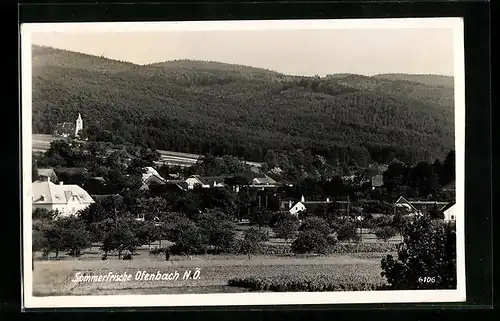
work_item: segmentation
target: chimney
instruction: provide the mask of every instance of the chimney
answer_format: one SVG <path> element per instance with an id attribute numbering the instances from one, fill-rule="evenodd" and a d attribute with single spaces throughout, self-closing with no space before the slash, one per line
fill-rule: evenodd
<path id="1" fill-rule="evenodd" d="M 292 202 L 293 201 L 289 200 L 289 208 L 293 207 L 292 206 Z"/>
<path id="2" fill-rule="evenodd" d="M 326 201 L 328 204 L 330 202 L 330 198 L 327 198 Z"/>
<path id="3" fill-rule="evenodd" d="M 301 201 L 301 202 L 305 202 L 305 199 L 303 195 L 302 194 Z"/>
<path id="4" fill-rule="evenodd" d="M 59 185 L 63 185 L 63 181 L 61 181 L 60 180 Z"/>
<path id="5" fill-rule="evenodd" d="M 50 182 L 50 176 L 47 176 L 47 182 Z"/>

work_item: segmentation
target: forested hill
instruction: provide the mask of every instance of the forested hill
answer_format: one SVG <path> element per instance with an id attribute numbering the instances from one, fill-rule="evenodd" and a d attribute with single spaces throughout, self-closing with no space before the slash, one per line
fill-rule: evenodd
<path id="1" fill-rule="evenodd" d="M 85 133 L 91 139 L 133 143 L 161 149 L 202 154 L 230 154 L 256 161 L 264 161 L 269 150 L 304 150 L 342 163 L 353 162 L 361 165 L 371 161 L 387 162 L 395 157 L 403 161 L 412 162 L 440 157 L 454 147 L 453 89 L 402 80 L 392 80 L 354 75 L 333 75 L 325 77 L 294 77 L 263 69 L 212 62 L 180 60 L 143 66 L 71 52 L 33 46 L 33 133 L 51 133 L 58 122 L 74 121 L 80 112 L 84 120 Z"/>
<path id="2" fill-rule="evenodd" d="M 454 86 L 454 77 L 450 76 L 438 75 L 427 75 L 421 74 L 423 75 L 401 74 L 379 74 L 379 75 L 372 76 L 376 78 L 392 80 L 409 81 L 416 82 L 432 86 L 440 86 L 444 87 L 453 88 Z"/>

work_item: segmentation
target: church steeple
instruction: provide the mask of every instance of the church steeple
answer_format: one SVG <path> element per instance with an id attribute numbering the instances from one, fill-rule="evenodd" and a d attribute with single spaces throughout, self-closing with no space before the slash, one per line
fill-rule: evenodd
<path id="1" fill-rule="evenodd" d="M 83 121 L 81 117 L 80 112 L 76 121 L 75 134 L 75 136 L 78 136 L 79 132 L 83 129 Z"/>

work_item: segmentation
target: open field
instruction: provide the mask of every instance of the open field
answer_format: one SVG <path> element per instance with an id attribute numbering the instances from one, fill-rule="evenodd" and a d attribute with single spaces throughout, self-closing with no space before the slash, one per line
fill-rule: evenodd
<path id="1" fill-rule="evenodd" d="M 128 261 L 111 258 L 105 261 L 66 258 L 61 260 L 35 260 L 33 291 L 35 296 L 64 295 L 156 294 L 193 293 L 237 292 L 245 292 L 249 290 L 227 287 L 228 280 L 235 277 L 309 275 L 333 275 L 340 280 L 354 278 L 376 283 L 385 281 L 380 275 L 380 259 L 388 253 L 364 253 L 362 254 L 340 255 L 307 258 L 301 257 L 279 257 L 256 256 L 249 259 L 245 256 L 208 256 L 195 257 L 191 260 L 179 257 L 173 257 L 171 261 L 165 262 L 161 256 L 155 256 L 146 254 L 135 256 L 134 260 Z M 131 275 L 131 280 L 123 282 L 72 282 L 77 272 L 86 273 L 90 275 L 106 275 L 110 273 Z M 136 280 L 135 275 L 144 271 L 155 274 L 178 273 L 178 280 Z M 200 268 L 200 278 L 183 280 L 184 271 L 195 272 L 196 268 Z"/>

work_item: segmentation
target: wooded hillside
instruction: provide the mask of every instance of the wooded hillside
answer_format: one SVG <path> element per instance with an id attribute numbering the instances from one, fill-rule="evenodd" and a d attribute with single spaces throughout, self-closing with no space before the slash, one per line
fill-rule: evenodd
<path id="1" fill-rule="evenodd" d="M 454 126 L 453 87 L 427 84 L 388 77 L 369 77 L 357 75 L 332 75 L 325 77 L 294 77 L 263 69 L 212 62 L 181 60 L 143 66 L 56 49 L 33 46 L 33 133 L 51 133 L 58 122 L 73 121 L 81 113 L 89 140 L 107 140 L 115 143 L 128 142 L 147 147 L 200 154 L 230 154 L 255 161 L 263 161 L 268 150 L 290 150 L 303 149 L 343 163 L 356 162 L 359 166 L 372 161 L 389 162 L 395 157 L 406 162 L 441 158 L 454 147 Z"/>

